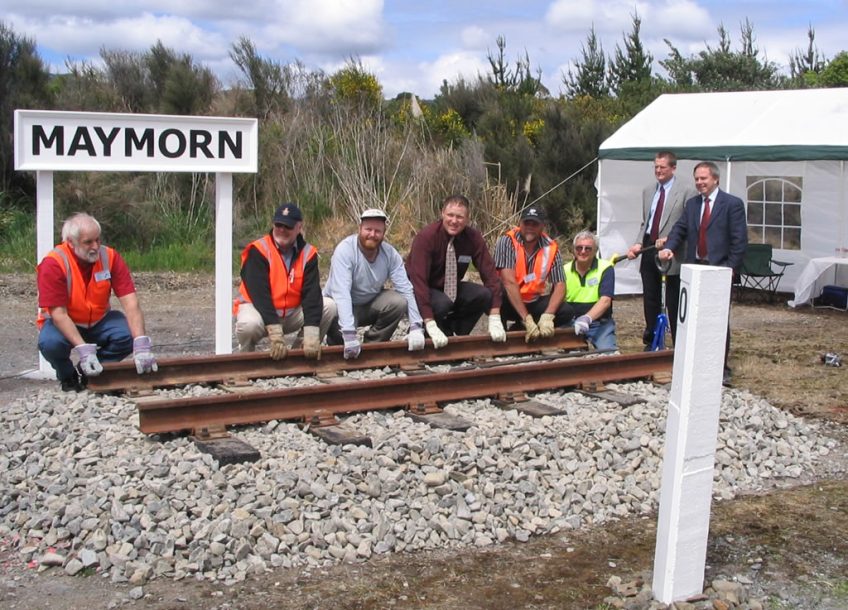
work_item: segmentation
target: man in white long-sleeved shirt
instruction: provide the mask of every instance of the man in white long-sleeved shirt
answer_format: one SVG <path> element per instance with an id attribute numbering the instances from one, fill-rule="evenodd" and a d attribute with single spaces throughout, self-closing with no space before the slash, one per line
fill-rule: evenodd
<path id="1" fill-rule="evenodd" d="M 394 247 L 384 241 L 387 221 L 386 213 L 378 209 L 368 209 L 361 214 L 358 234 L 349 235 L 337 245 L 332 256 L 329 276 L 323 291 L 325 298 L 334 301 L 338 315 L 331 324 L 327 337 L 329 345 L 344 345 L 344 355 L 346 359 L 358 357 L 361 347 L 356 327 L 370 325 L 364 333 L 364 342 L 389 341 L 404 314 L 408 315 L 410 325 L 407 339 L 410 351 L 423 349 L 425 343 L 422 319 L 417 306 L 412 286 L 407 276 L 402 258 Z M 391 280 L 394 289 L 384 288 L 387 280 Z"/>

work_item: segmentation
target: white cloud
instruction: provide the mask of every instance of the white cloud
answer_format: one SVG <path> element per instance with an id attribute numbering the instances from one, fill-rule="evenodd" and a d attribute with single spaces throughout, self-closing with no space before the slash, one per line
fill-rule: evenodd
<path id="1" fill-rule="evenodd" d="M 495 37 L 478 25 L 472 25 L 462 29 L 460 36 L 462 42 L 462 46 L 467 49 L 485 49 L 491 44 Z"/>
<path id="2" fill-rule="evenodd" d="M 423 62 L 419 64 L 420 78 L 419 77 L 420 87 L 414 91 L 425 97 L 438 92 L 444 80 L 451 84 L 461 77 L 468 81 L 473 81 L 480 75 L 487 73 L 489 68 L 488 64 L 480 54 L 466 51 L 460 51 L 442 55 L 433 62 Z"/>

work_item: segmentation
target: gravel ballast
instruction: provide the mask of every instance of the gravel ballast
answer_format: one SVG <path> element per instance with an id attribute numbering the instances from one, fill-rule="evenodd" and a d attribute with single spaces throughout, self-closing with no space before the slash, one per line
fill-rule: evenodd
<path id="1" fill-rule="evenodd" d="M 534 418 L 492 406 L 486 399 L 448 405 L 447 411 L 473 422 L 467 432 L 442 431 L 411 420 L 400 411 L 368 412 L 344 420 L 373 441 L 373 447 L 328 445 L 292 423 L 276 422 L 234 429 L 235 435 L 260 451 L 262 458 L 253 464 L 220 465 L 182 436 L 147 437 L 138 431 L 136 405 L 128 398 L 47 391 L 7 404 L 0 412 L 0 535 L 15 543 L 23 560 L 72 574 L 102 573 L 115 582 L 138 586 L 154 578 L 196 578 L 232 584 L 274 567 L 316 566 L 363 561 L 375 554 L 468 546 L 483 547 L 656 511 L 668 390 L 641 382 L 610 387 L 645 399 L 646 403 L 627 407 L 577 393 L 548 392 L 534 398 L 566 411 L 565 416 Z M 717 499 L 823 476 L 844 464 L 844 447 L 828 435 L 825 425 L 796 418 L 745 392 L 724 390 L 713 493 Z"/>

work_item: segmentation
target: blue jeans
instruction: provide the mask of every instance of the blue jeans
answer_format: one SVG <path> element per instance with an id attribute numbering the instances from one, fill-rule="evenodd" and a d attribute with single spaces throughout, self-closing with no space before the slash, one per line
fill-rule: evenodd
<path id="1" fill-rule="evenodd" d="M 613 351 L 618 349 L 617 345 L 616 328 L 615 321 L 611 318 L 596 320 L 591 323 L 587 337 L 596 350 L 609 350 Z"/>
<path id="2" fill-rule="evenodd" d="M 90 328 L 77 327 L 84 341 L 98 345 L 98 358 L 101 362 L 122 360 L 133 351 L 133 338 L 130 332 L 126 318 L 121 311 L 109 311 L 97 324 Z M 39 334 L 38 341 L 39 351 L 55 370 L 59 380 L 66 380 L 74 377 L 74 366 L 70 358 L 70 353 L 73 346 L 55 326 L 51 320 L 47 318 Z"/>

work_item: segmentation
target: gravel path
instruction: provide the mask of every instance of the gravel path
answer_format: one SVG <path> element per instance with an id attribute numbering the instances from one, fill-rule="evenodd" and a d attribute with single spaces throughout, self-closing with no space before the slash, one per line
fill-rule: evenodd
<path id="1" fill-rule="evenodd" d="M 667 390 L 649 384 L 633 383 L 610 387 L 642 398 L 647 402 L 628 407 L 576 393 L 545 392 L 535 398 L 565 411 L 565 416 L 536 419 L 494 407 L 486 400 L 455 403 L 446 410 L 474 422 L 466 433 L 438 430 L 410 420 L 399 411 L 360 414 L 345 421 L 373 439 L 374 447 L 328 446 L 294 424 L 275 422 L 236 430 L 237 436 L 257 448 L 263 455 L 259 463 L 221 466 L 182 436 L 147 437 L 138 431 L 135 406 L 130 399 L 85 393 L 65 394 L 49 390 L 13 402 L 0 411 L 0 535 L 15 546 L 21 561 L 36 566 L 60 566 L 69 575 L 86 571 L 107 574 L 112 582 L 140 587 L 153 578 L 194 578 L 232 584 L 275 567 L 316 566 L 363 561 L 374 555 L 423 549 L 482 547 L 654 511 L 657 506 Z M 826 424 L 798 419 L 743 391 L 724 391 L 713 496 L 726 500 L 738 494 L 845 472 L 846 448 L 828 434 Z"/>

